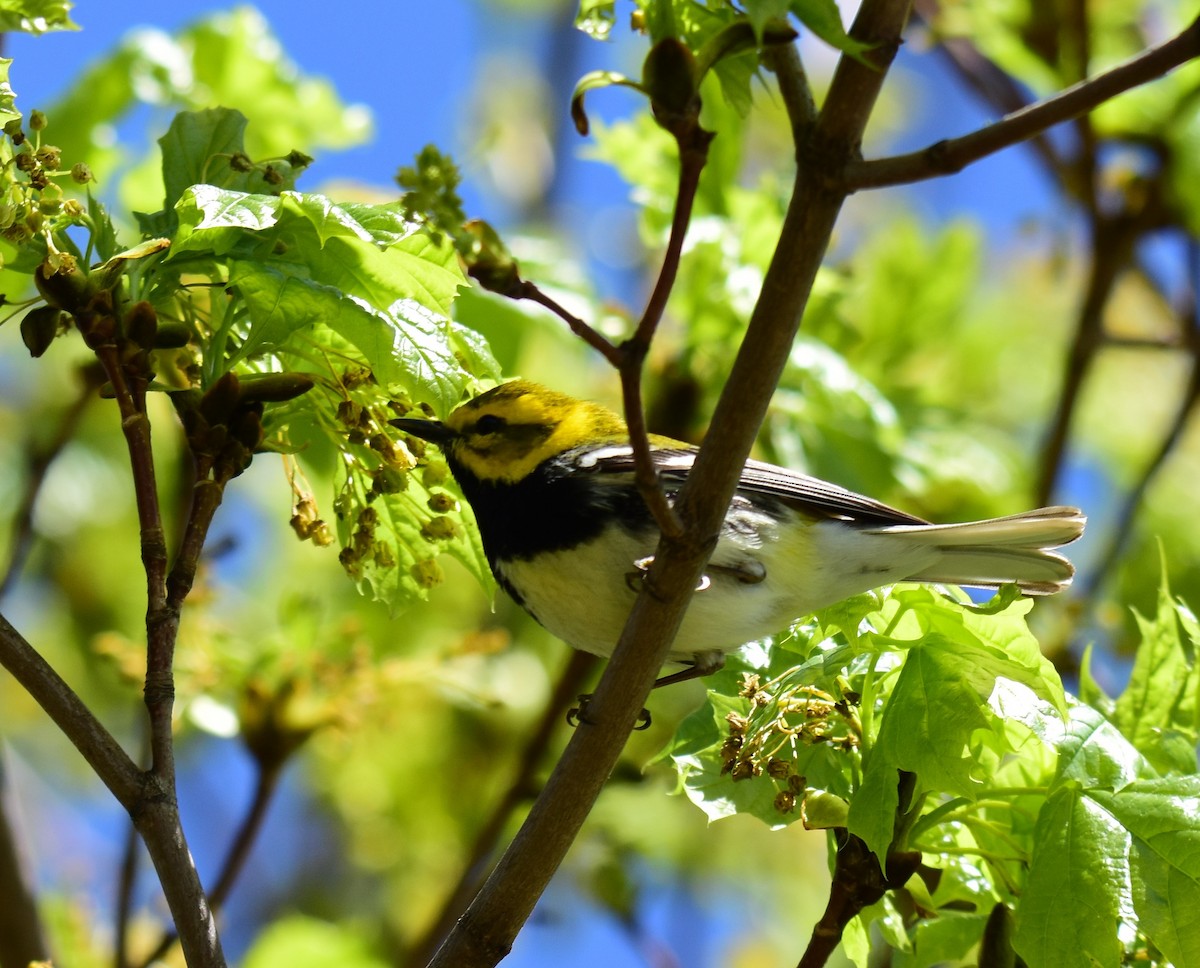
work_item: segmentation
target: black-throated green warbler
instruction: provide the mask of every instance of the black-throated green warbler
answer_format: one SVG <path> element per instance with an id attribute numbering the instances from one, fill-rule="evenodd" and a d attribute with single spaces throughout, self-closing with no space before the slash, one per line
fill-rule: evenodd
<path id="1" fill-rule="evenodd" d="M 657 528 L 634 483 L 632 453 L 624 420 L 610 410 L 525 381 L 513 381 L 490 390 L 457 408 L 445 422 L 404 418 L 392 422 L 403 431 L 439 445 L 476 517 L 489 563 L 499 584 L 545 628 L 576 648 L 604 656 L 612 654 L 658 540 Z M 1070 583 L 1074 567 L 1052 549 L 1078 539 L 1086 520 L 1076 507 L 1051 507 L 979 522 L 936 525 L 832 484 L 753 459 L 747 462 L 702 584 L 692 600 L 671 653 L 671 660 L 691 664 L 692 670 L 671 679 L 715 671 L 727 651 L 785 628 L 794 619 L 872 588 L 902 580 L 994 587 L 1015 581 L 1026 594 L 1053 594 Z M 653 459 L 667 496 L 678 490 L 692 466 L 697 448 L 661 437 L 651 437 Z"/>

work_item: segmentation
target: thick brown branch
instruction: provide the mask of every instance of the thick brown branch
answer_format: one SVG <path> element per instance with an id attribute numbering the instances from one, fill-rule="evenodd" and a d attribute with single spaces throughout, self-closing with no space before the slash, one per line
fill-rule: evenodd
<path id="1" fill-rule="evenodd" d="M 810 290 L 845 196 L 825 191 L 802 171 L 743 343 L 699 458 L 676 507 L 686 528 L 680 540 L 663 539 L 630 619 L 591 701 L 588 721 L 579 727 L 518 834 L 481 891 L 430 964 L 439 968 L 470 968 L 493 965 L 503 958 L 573 841 L 617 760 L 673 641 L 691 595 L 701 575 L 776 382 L 784 366 Z M 907 0 L 865 0 L 852 31 L 857 38 L 875 44 L 876 70 L 843 57 L 812 138 L 829 156 L 844 160 L 854 156 L 908 14 Z"/>
<path id="2" fill-rule="evenodd" d="M 968 165 L 1000 150 L 1026 140 L 1056 124 L 1074 119 L 1123 92 L 1161 76 L 1200 54 L 1200 22 L 1199 18 L 1177 36 L 1108 71 L 1073 86 L 1056 95 L 1017 111 L 995 123 L 962 137 L 940 141 L 919 151 L 893 157 L 857 162 L 847 166 L 842 185 L 847 192 L 914 182 L 960 171 Z"/>

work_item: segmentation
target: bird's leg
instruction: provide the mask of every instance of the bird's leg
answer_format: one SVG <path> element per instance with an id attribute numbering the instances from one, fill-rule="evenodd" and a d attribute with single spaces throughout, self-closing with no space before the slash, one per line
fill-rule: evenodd
<path id="1" fill-rule="evenodd" d="M 724 666 L 725 660 L 724 654 L 716 651 L 696 653 L 688 663 L 686 668 L 674 673 L 658 678 L 655 682 L 653 688 L 657 688 L 707 676 L 720 670 Z"/>

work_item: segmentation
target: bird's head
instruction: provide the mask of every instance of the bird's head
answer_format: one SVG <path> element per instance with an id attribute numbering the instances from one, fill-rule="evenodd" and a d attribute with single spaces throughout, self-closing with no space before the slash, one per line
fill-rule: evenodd
<path id="1" fill-rule="evenodd" d="M 627 440 L 626 424 L 615 412 L 595 403 L 580 400 L 528 381 L 518 380 L 497 386 L 455 409 L 445 422 L 407 418 L 392 420 L 393 426 L 442 447 L 452 468 L 464 470 L 481 481 L 510 484 L 521 480 L 547 459 L 585 444 Z"/>

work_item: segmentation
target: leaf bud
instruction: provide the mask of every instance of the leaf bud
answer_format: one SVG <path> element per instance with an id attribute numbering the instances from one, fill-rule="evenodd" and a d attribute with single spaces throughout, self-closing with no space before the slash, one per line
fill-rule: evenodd
<path id="1" fill-rule="evenodd" d="M 296 372 L 283 372 L 242 376 L 240 381 L 241 389 L 241 396 L 244 401 L 281 402 L 296 398 L 311 390 L 314 385 L 314 379 L 307 374 Z"/>
<path id="2" fill-rule="evenodd" d="M 156 347 L 158 323 L 157 313 L 149 302 L 142 300 L 131 306 L 124 316 L 124 332 L 128 339 L 141 348 L 148 350 Z"/>
<path id="3" fill-rule="evenodd" d="M 157 326 L 154 343 L 154 349 L 174 349 L 184 347 L 191 341 L 192 332 L 189 326 L 181 321 L 173 320 L 164 321 L 160 319 Z"/>
<path id="4" fill-rule="evenodd" d="M 20 326 L 21 338 L 33 358 L 41 357 L 62 328 L 64 313 L 53 306 L 40 306 L 28 312 L 21 321 Z"/>
<path id="5" fill-rule="evenodd" d="M 199 404 L 199 411 L 206 419 L 210 425 L 221 425 L 227 423 L 240 403 L 241 395 L 240 381 L 236 373 L 227 370 L 205 392 Z"/>
<path id="6" fill-rule="evenodd" d="M 230 420 L 230 432 L 234 439 L 252 453 L 258 449 L 262 442 L 264 434 L 261 418 L 261 410 L 253 407 L 245 407 L 238 410 Z"/>
<path id="7" fill-rule="evenodd" d="M 664 38 L 652 47 L 643 64 L 643 85 L 650 97 L 652 110 L 658 123 L 673 133 L 681 122 L 698 116 L 700 106 L 694 54 L 681 42 L 673 38 Z"/>

